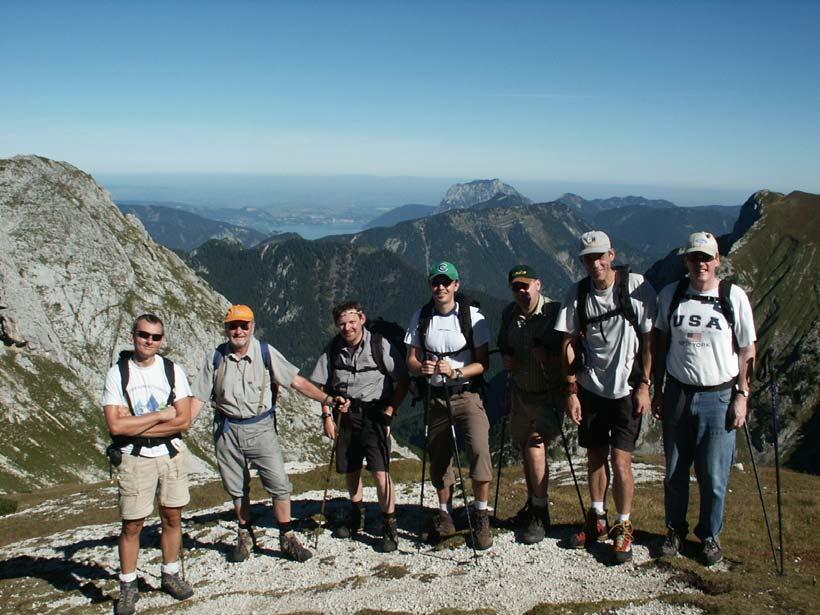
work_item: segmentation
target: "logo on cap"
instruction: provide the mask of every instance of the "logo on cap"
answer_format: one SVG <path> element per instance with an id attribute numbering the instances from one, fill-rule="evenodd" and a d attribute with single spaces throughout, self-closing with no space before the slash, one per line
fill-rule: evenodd
<path id="1" fill-rule="evenodd" d="M 443 273 L 448 271 L 448 267 L 446 263 L 441 263 L 438 267 L 438 271 Z"/>

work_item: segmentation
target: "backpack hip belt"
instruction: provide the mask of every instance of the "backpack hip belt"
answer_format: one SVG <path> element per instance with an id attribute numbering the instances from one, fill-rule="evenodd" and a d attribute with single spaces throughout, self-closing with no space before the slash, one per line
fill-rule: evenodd
<path id="1" fill-rule="evenodd" d="M 139 456 L 142 448 L 151 448 L 157 446 L 164 445 L 168 452 L 170 458 L 174 457 L 179 453 L 172 443 L 172 439 L 181 438 L 182 434 L 180 432 L 163 437 L 117 436 L 113 438 L 113 445 L 119 448 L 132 444 L 131 456 Z"/>
<path id="2" fill-rule="evenodd" d="M 249 425 L 258 423 L 267 418 L 274 415 L 275 409 L 271 408 L 260 414 L 246 418 L 236 418 L 228 416 L 220 411 L 219 414 L 222 420 L 221 432 L 224 434 L 230 432 L 230 424 L 239 425 Z"/>

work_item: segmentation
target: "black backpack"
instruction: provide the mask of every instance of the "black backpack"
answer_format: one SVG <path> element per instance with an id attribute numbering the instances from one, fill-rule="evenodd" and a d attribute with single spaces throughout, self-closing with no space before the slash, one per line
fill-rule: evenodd
<path id="1" fill-rule="evenodd" d="M 461 293 L 456 293 L 455 300 L 459 305 L 457 316 L 460 330 L 466 341 L 465 345 L 461 348 L 455 351 L 440 353 L 436 353 L 441 357 L 446 357 L 456 355 L 468 348 L 471 350 L 472 358 L 475 359 L 475 351 L 471 313 L 470 307 L 480 308 L 480 303 L 476 300 L 472 299 Z M 422 306 L 418 324 L 418 333 L 422 349 L 426 350 L 426 337 L 434 312 L 434 303 L 432 299 L 423 306 Z"/>
<path id="2" fill-rule="evenodd" d="M 733 350 L 737 351 L 738 345 L 736 335 L 734 330 L 735 320 L 735 315 L 734 308 L 730 300 L 731 289 L 733 285 L 727 280 L 719 279 L 718 292 L 718 297 L 713 297 L 696 294 L 687 293 L 690 283 L 689 277 L 684 277 L 678 282 L 673 294 L 667 315 L 667 324 L 670 334 L 667 338 L 667 350 L 671 341 L 671 325 L 673 316 L 680 303 L 685 300 L 694 300 L 703 303 L 717 304 L 727 322 L 732 335 Z"/>
<path id="3" fill-rule="evenodd" d="M 591 280 L 589 276 L 581 280 L 578 285 L 576 300 L 576 309 L 579 321 L 579 335 L 582 339 L 586 337 L 587 326 L 598 324 L 613 317 L 621 317 L 632 326 L 637 336 L 639 346 L 628 381 L 633 388 L 638 385 L 643 377 L 642 358 L 643 340 L 639 325 L 638 318 L 630 299 L 629 282 L 630 265 L 622 265 L 615 267 L 614 297 L 616 308 L 597 316 L 589 317 L 587 313 L 586 302 L 591 289 Z M 579 362 L 588 364 L 583 346 L 582 352 L 576 354 L 576 368 Z"/>

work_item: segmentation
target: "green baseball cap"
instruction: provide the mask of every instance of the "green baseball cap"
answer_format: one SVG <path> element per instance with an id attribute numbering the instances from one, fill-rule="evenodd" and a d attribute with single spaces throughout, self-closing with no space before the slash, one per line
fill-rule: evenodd
<path id="1" fill-rule="evenodd" d="M 455 265 L 447 261 L 442 261 L 435 264 L 429 269 L 428 279 L 432 280 L 434 278 L 440 276 L 445 276 L 454 281 L 459 280 L 459 274 Z"/>
<path id="2" fill-rule="evenodd" d="M 509 271 L 508 278 L 508 283 L 511 284 L 517 279 L 537 280 L 539 277 L 535 269 L 531 266 L 522 264 L 514 267 Z"/>

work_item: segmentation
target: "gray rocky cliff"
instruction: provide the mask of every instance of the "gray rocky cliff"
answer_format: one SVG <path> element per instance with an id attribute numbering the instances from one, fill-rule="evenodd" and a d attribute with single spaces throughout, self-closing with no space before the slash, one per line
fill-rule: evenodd
<path id="1" fill-rule="evenodd" d="M 497 195 L 506 195 L 515 197 L 525 204 L 529 204 L 531 201 L 522 196 L 515 188 L 496 179 L 490 180 L 476 180 L 466 183 L 451 186 L 440 203 L 440 211 L 467 208 L 488 201 Z"/>
<path id="2" fill-rule="evenodd" d="M 190 379 L 222 335 L 221 322 L 228 302 L 170 251 L 154 242 L 136 217 L 123 215 L 92 177 L 68 164 L 29 155 L 0 161 L 0 422 L 5 436 L 0 444 L 0 491 L 24 490 L 63 482 L 98 480 L 108 476 L 102 453 L 109 440 L 99 402 L 105 373 L 122 349 L 130 348 L 130 325 L 139 313 L 155 312 L 165 321 L 167 333 L 165 354 L 182 365 Z M 209 412 L 205 412 L 187 438 L 192 449 L 202 461 L 211 458 Z M 300 421 L 296 421 L 289 437 L 298 438 Z M 296 404 L 306 412 L 307 403 Z"/>

